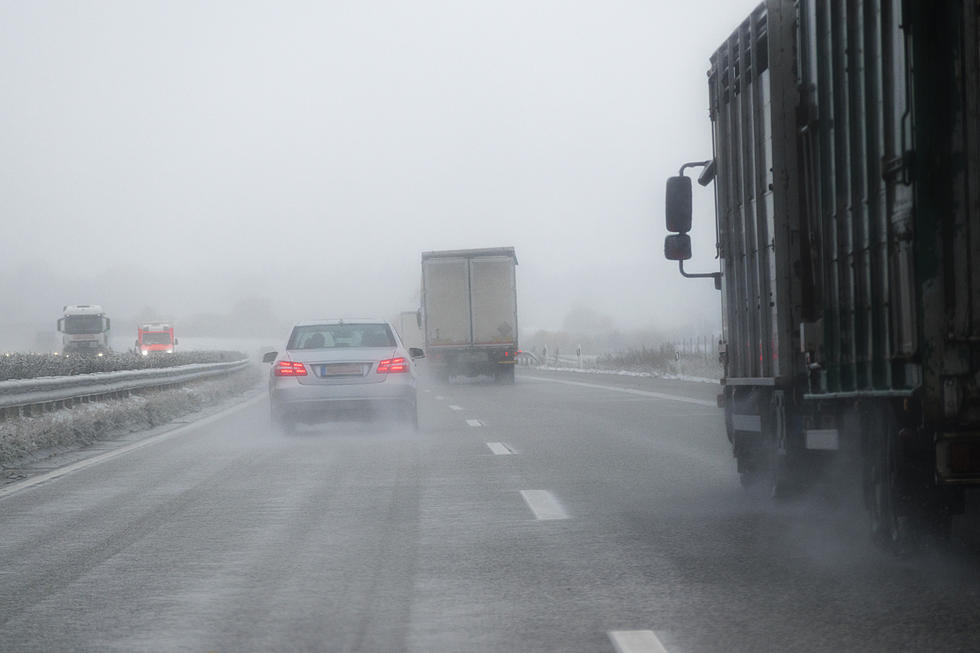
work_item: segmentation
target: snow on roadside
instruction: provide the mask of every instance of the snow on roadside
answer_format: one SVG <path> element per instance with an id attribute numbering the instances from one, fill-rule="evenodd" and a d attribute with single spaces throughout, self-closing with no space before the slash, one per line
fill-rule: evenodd
<path id="1" fill-rule="evenodd" d="M 631 377 L 656 378 L 670 380 L 678 380 L 692 382 L 719 384 L 719 379 L 668 373 L 635 371 L 625 370 L 612 370 L 592 368 L 557 367 L 547 366 L 536 366 L 531 369 L 559 372 L 570 372 L 584 374 L 624 376 Z"/>
<path id="2" fill-rule="evenodd" d="M 34 417 L 9 418 L 0 422 L 0 466 L 8 466 L 29 459 L 39 459 L 51 454 L 84 447 L 98 441 L 155 427 L 255 389 L 262 377 L 259 366 L 254 365 L 225 376 L 187 384 L 177 389 L 145 392 L 125 398 L 90 403 L 62 409 Z"/>

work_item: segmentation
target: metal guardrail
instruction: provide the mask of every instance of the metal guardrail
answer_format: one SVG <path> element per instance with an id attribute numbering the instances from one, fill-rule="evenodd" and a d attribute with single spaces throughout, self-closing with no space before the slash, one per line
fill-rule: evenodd
<path id="1" fill-rule="evenodd" d="M 19 416 L 30 416 L 57 409 L 107 398 L 124 397 L 137 390 L 175 387 L 181 384 L 244 369 L 249 363 L 248 358 L 238 361 L 217 363 L 195 364 L 159 369 L 146 369 L 52 377 L 0 381 L 0 419 Z"/>

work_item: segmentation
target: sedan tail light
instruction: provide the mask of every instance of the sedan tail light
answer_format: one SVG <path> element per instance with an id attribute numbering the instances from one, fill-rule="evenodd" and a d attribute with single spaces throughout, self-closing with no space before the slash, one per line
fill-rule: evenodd
<path id="1" fill-rule="evenodd" d="M 406 373 L 408 370 L 408 364 L 405 358 L 401 357 L 383 360 L 378 363 L 377 372 L 378 374 L 399 373 Z"/>
<path id="2" fill-rule="evenodd" d="M 279 361 L 278 365 L 275 370 L 275 376 L 284 377 L 307 376 L 308 374 L 304 364 L 300 362 L 288 361 Z"/>

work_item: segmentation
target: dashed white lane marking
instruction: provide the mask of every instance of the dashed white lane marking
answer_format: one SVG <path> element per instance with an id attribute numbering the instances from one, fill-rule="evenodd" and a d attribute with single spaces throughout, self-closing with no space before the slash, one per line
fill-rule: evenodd
<path id="1" fill-rule="evenodd" d="M 647 630 L 632 630 L 628 631 L 609 631 L 609 636 L 617 652 L 618 653 L 667 653 L 666 649 L 659 640 L 653 631 Z"/>
<path id="2" fill-rule="evenodd" d="M 516 453 L 508 446 L 504 443 L 498 442 L 487 442 L 486 444 L 489 449 L 496 455 L 512 455 Z"/>
<path id="3" fill-rule="evenodd" d="M 556 520 L 567 519 L 570 517 L 551 492 L 544 490 L 522 490 L 521 494 L 524 500 L 535 516 L 539 520 Z"/>
<path id="4" fill-rule="evenodd" d="M 614 386 L 582 382 L 564 380 L 535 376 L 530 376 L 528 378 L 544 381 L 569 385 L 601 389 L 611 391 L 652 398 L 670 400 L 717 408 L 717 402 L 676 395 L 654 392 Z"/>
<path id="5" fill-rule="evenodd" d="M 431 389 L 425 388 L 427 389 L 423 389 L 423 392 L 426 393 L 431 393 Z"/>
<path id="6" fill-rule="evenodd" d="M 466 421 L 469 426 L 474 427 L 481 427 L 484 425 L 483 424 L 480 420 L 476 419 L 467 419 Z"/>
<path id="7" fill-rule="evenodd" d="M 459 411 L 463 410 L 463 408 L 457 405 L 449 405 L 450 410 Z"/>
<path id="8" fill-rule="evenodd" d="M 437 400 L 444 400 L 445 398 L 445 397 L 440 395 L 436 395 L 434 398 Z"/>
<path id="9" fill-rule="evenodd" d="M 136 450 L 179 436 L 186 432 L 225 418 L 230 414 L 266 399 L 263 394 L 230 407 L 212 415 L 165 432 L 74 463 L 4 487 L 0 491 L 0 500 L 15 493 L 119 457 Z"/>

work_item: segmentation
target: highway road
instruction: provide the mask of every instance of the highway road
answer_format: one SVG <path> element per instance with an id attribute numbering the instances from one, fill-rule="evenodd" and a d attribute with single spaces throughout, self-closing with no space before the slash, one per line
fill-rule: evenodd
<path id="1" fill-rule="evenodd" d="M 520 370 L 516 385 L 430 385 L 421 394 L 421 430 L 418 434 L 361 423 L 336 423 L 285 436 L 268 428 L 267 404 L 262 396 L 202 421 L 104 447 L 64 468 L 31 469 L 33 475 L 0 489 L 0 651 L 619 651 L 629 653 L 727 651 L 974 651 L 980 644 L 980 555 L 963 543 L 898 559 L 871 546 L 853 487 L 777 504 L 740 490 L 711 385 L 660 380 Z"/>

